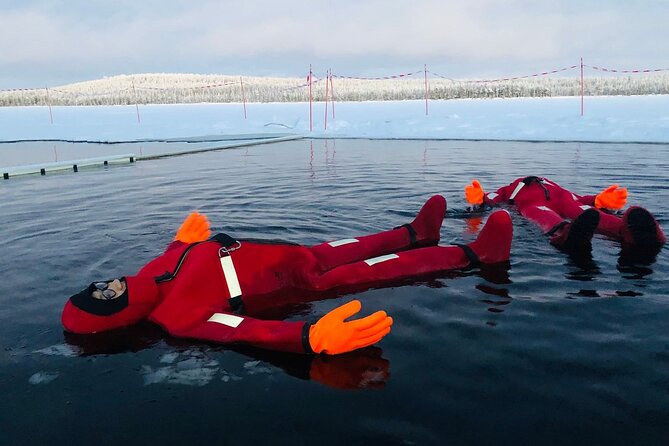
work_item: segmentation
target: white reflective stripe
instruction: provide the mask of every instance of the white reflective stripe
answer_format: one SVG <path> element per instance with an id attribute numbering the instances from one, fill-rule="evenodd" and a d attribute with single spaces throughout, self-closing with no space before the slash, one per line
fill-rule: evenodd
<path id="1" fill-rule="evenodd" d="M 222 313 L 214 313 L 208 320 L 208 322 L 213 322 L 228 326 L 234 328 L 240 325 L 244 318 L 234 315 Z"/>
<path id="2" fill-rule="evenodd" d="M 551 209 L 545 206 L 537 206 L 537 210 L 538 209 L 545 211 L 551 211 Z"/>
<path id="3" fill-rule="evenodd" d="M 231 299 L 232 298 L 239 296 L 242 294 L 236 271 L 232 260 L 231 256 L 227 255 L 220 258 L 220 262 L 222 267 L 223 273 L 225 277 Z"/>
<path id="4" fill-rule="evenodd" d="M 571 195 L 574 201 L 577 201 L 578 199 L 572 192 Z"/>
<path id="5" fill-rule="evenodd" d="M 488 194 L 487 193 L 487 197 L 491 200 L 493 200 L 499 195 L 495 192 L 492 192 Z"/>
<path id="6" fill-rule="evenodd" d="M 515 198 L 515 197 L 519 192 L 525 185 L 525 183 L 521 181 L 522 182 L 519 182 L 509 198 L 509 200 L 511 200 Z"/>
<path id="7" fill-rule="evenodd" d="M 399 258 L 400 257 L 396 254 L 390 254 L 382 256 L 381 256 L 368 259 L 363 262 L 367 263 L 369 266 L 373 266 L 375 264 L 383 262 L 394 259 Z"/>
<path id="8" fill-rule="evenodd" d="M 587 205 L 582 205 L 579 207 L 583 210 L 586 210 L 591 208 L 591 206 Z"/>
<path id="9" fill-rule="evenodd" d="M 327 243 L 332 247 L 336 247 L 348 244 L 360 242 L 356 239 L 342 239 L 340 240 L 334 241 Z"/>

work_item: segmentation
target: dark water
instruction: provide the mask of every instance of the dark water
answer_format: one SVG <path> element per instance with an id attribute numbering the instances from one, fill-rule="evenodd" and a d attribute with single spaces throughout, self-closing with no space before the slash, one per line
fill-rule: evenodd
<path id="1" fill-rule="evenodd" d="M 624 444 L 663 445 L 669 442 L 669 260 L 666 247 L 651 266 L 619 266 L 619 246 L 614 241 L 595 239 L 592 265 L 578 265 L 551 247 L 536 228 L 514 214 L 515 234 L 509 271 L 466 272 L 415 284 L 360 293 L 365 314 L 383 308 L 395 318 L 394 330 L 378 346 L 348 355 L 317 359 L 173 340 L 149 324 L 107 337 L 70 337 L 63 334 L 59 317 L 66 298 L 94 279 L 132 273 L 161 252 L 186 214 L 196 209 L 207 214 L 216 229 L 242 237 L 276 237 L 307 244 L 379 231 L 407 222 L 432 193 L 444 193 L 451 209 L 463 209 L 462 187 L 474 176 L 491 190 L 520 176 L 541 174 L 581 193 L 595 192 L 614 182 L 630 189 L 630 202 L 650 207 L 666 230 L 669 226 L 669 146 L 645 145 L 408 141 L 322 140 L 281 143 L 59 174 L 10 179 L 1 183 L 0 340 L 0 444 L 229 444 L 523 444 Z M 343 297 L 275 311 L 274 317 L 313 320 L 351 297 Z M 442 244 L 472 240 L 471 223 L 453 213 L 443 223 Z M 336 376 L 354 390 L 334 388 L 307 377 Z"/>

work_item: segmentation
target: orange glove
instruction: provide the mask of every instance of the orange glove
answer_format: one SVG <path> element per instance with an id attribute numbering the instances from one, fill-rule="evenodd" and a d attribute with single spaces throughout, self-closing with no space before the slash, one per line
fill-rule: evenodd
<path id="1" fill-rule="evenodd" d="M 206 216 L 197 212 L 193 212 L 187 216 L 178 230 L 174 239 L 186 243 L 193 243 L 206 240 L 210 237 L 211 233 L 209 229 L 210 224 Z"/>
<path id="2" fill-rule="evenodd" d="M 621 188 L 616 184 L 610 186 L 595 197 L 595 206 L 600 209 L 603 208 L 613 210 L 618 210 L 624 207 L 626 203 L 628 194 L 626 188 Z"/>
<path id="3" fill-rule="evenodd" d="M 361 319 L 345 322 L 344 319 L 351 317 L 360 311 L 361 307 L 360 301 L 355 300 L 336 308 L 325 315 L 315 324 L 310 327 L 309 334 L 309 343 L 314 353 L 338 354 L 347 352 L 374 344 L 390 332 L 390 328 L 393 322 L 392 318 L 387 316 L 386 311 L 379 311 Z"/>
<path id="4" fill-rule="evenodd" d="M 465 197 L 468 203 L 474 205 L 478 205 L 483 204 L 484 198 L 484 192 L 480 183 L 478 180 L 474 179 L 471 185 L 465 186 Z"/>

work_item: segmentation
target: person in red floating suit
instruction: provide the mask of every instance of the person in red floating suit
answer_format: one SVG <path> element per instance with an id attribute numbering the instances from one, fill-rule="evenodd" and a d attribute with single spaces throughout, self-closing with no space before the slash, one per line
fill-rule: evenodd
<path id="1" fill-rule="evenodd" d="M 360 301 L 353 300 L 327 313 L 315 323 L 253 319 L 263 307 L 284 305 L 288 295 L 304 293 L 310 301 L 327 291 L 367 286 L 387 286 L 399 280 L 481 264 L 489 264 L 508 261 L 512 236 L 511 218 L 505 210 L 493 213 L 475 241 L 466 245 L 438 246 L 441 224 L 445 214 L 446 200 L 437 194 L 426 202 L 412 223 L 377 234 L 333 241 L 309 247 L 285 243 L 272 243 L 249 240 L 236 240 L 222 233 L 210 238 L 209 224 L 205 216 L 195 212 L 186 218 L 173 241 L 162 255 L 148 263 L 135 275 L 93 283 L 67 301 L 62 314 L 62 323 L 67 331 L 80 334 L 99 332 L 131 325 L 145 319 L 155 322 L 172 336 L 227 343 L 240 343 L 273 350 L 303 353 L 339 354 L 374 344 L 389 333 L 393 320 L 383 310 L 362 318 L 346 321 L 361 310 Z"/>
<path id="2" fill-rule="evenodd" d="M 595 232 L 620 241 L 624 252 L 653 259 L 667 239 L 653 215 L 643 207 L 631 206 L 621 216 L 614 214 L 625 206 L 627 199 L 627 190 L 616 185 L 612 185 L 597 195 L 578 195 L 545 178 L 531 176 L 517 179 L 508 185 L 500 188 L 495 192 L 485 194 L 480 183 L 476 180 L 465 187 L 465 197 L 469 203 L 479 208 L 507 203 L 514 204 L 521 215 L 536 223 L 549 237 L 551 244 L 568 253 L 577 254 L 590 252 L 592 238 Z"/>

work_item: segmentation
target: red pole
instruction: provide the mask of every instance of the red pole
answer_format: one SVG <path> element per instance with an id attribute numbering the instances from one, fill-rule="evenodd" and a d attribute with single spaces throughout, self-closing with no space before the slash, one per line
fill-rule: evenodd
<path id="1" fill-rule="evenodd" d="M 312 121 L 313 123 L 312 116 L 312 65 L 310 64 L 309 74 L 308 78 L 309 82 L 309 113 L 310 131 L 312 131 Z"/>
<path id="2" fill-rule="evenodd" d="M 326 82 L 325 103 L 325 114 L 324 125 L 324 129 L 327 130 L 327 124 L 328 104 L 329 83 L 329 73 L 326 73 Z"/>
<path id="3" fill-rule="evenodd" d="M 51 107 L 49 93 L 48 87 L 45 87 L 46 91 L 47 104 L 48 106 L 50 118 L 50 123 L 53 124 L 52 108 Z"/>
<path id="4" fill-rule="evenodd" d="M 242 77 L 240 75 L 241 94 L 242 92 L 243 103 L 244 115 L 245 119 L 247 119 L 246 102 L 245 97 L 245 93 L 243 85 Z"/>
<path id="5" fill-rule="evenodd" d="M 428 114 L 428 88 L 427 71 L 426 64 L 424 64 L 424 70 L 425 90 L 425 107 L 426 117 Z"/>
<path id="6" fill-rule="evenodd" d="M 331 96 L 332 112 L 332 118 L 335 119 L 335 105 L 333 85 L 333 78 L 332 73 L 330 68 L 329 72 L 330 92 Z"/>
<path id="7" fill-rule="evenodd" d="M 138 100 L 134 82 L 134 78 L 132 81 L 132 86 L 135 98 L 136 105 L 136 109 L 137 119 L 138 123 L 141 123 L 138 106 Z"/>
<path id="8" fill-rule="evenodd" d="M 583 116 L 583 59 L 581 56 L 581 116 Z"/>

